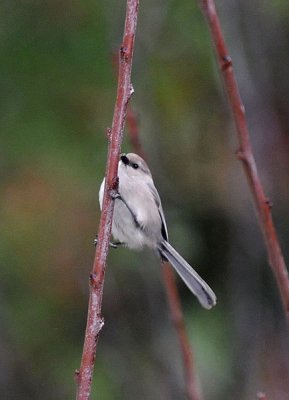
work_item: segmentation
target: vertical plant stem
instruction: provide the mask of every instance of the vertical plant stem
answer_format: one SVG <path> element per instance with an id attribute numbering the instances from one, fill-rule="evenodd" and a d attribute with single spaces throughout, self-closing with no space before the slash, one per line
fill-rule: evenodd
<path id="1" fill-rule="evenodd" d="M 195 370 L 195 366 L 193 354 L 189 339 L 187 335 L 180 297 L 179 295 L 173 270 L 168 262 L 163 262 L 161 266 L 162 268 L 163 279 L 165 287 L 170 310 L 172 320 L 175 328 L 179 343 L 183 361 L 184 377 L 188 400 L 201 400 L 202 398 L 197 382 Z M 131 107 L 128 107 L 127 121 L 128 133 L 134 151 L 143 158 L 146 159 L 145 153 L 141 144 L 139 133 L 138 122 L 136 116 Z"/>
<path id="2" fill-rule="evenodd" d="M 89 400 L 91 391 L 92 378 L 99 335 L 104 323 L 101 314 L 102 300 L 106 262 L 108 252 L 114 206 L 113 195 L 116 191 L 118 187 L 118 181 L 117 177 L 119 157 L 128 102 L 133 92 L 131 81 L 131 71 L 139 1 L 137 0 L 127 0 L 126 18 L 124 32 L 123 41 L 119 51 L 119 66 L 117 94 L 112 124 L 112 128 L 107 130 L 107 134 L 109 143 L 106 170 L 106 180 L 102 210 L 98 233 L 98 243 L 96 249 L 95 257 L 90 278 L 90 291 L 87 321 L 83 350 L 80 369 L 74 373 L 77 384 L 76 400 Z"/>
<path id="3" fill-rule="evenodd" d="M 199 0 L 210 30 L 211 38 L 215 48 L 217 60 L 222 76 L 235 123 L 238 138 L 240 147 L 236 154 L 242 162 L 249 186 L 252 193 L 259 223 L 263 234 L 269 262 L 277 282 L 286 318 L 289 323 L 289 284 L 288 273 L 273 221 L 271 211 L 272 205 L 269 199 L 265 195 L 261 182 L 259 178 L 257 168 L 250 141 L 249 133 L 245 113 L 245 109 L 240 96 L 237 83 L 232 66 L 232 61 L 228 53 L 226 45 L 221 28 L 220 22 L 216 10 L 214 0 Z"/>

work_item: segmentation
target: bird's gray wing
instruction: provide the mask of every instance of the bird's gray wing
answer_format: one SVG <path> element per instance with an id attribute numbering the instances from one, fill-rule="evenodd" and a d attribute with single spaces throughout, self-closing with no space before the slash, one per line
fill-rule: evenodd
<path id="1" fill-rule="evenodd" d="M 167 227 L 163 210 L 160 197 L 157 191 L 157 190 L 152 182 L 149 182 L 147 183 L 152 193 L 158 208 L 162 224 L 161 232 L 162 234 L 163 240 L 164 238 L 167 242 L 168 240 L 168 234 Z"/>

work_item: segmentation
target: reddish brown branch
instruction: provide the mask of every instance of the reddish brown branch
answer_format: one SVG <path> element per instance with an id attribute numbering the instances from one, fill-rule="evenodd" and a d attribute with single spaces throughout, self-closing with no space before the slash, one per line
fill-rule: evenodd
<path id="1" fill-rule="evenodd" d="M 162 265 L 162 270 L 164 282 L 173 323 L 174 324 L 179 342 L 183 360 L 186 390 L 188 399 L 193 400 L 201 400 L 201 395 L 196 381 L 193 354 L 192 350 L 186 331 L 180 298 L 179 296 L 174 273 L 169 263 L 165 262 Z M 139 138 L 138 122 L 136 116 L 131 107 L 128 107 L 127 120 L 128 133 L 133 148 L 135 152 L 145 159 L 145 154 Z"/>
<path id="2" fill-rule="evenodd" d="M 131 71 L 139 0 L 127 0 L 127 4 L 126 17 L 123 40 L 119 54 L 119 68 L 117 94 L 112 125 L 112 129 L 107 131 L 109 142 L 106 170 L 106 180 L 102 210 L 98 233 L 98 241 L 92 271 L 90 277 L 90 292 L 87 321 L 83 351 L 80 368 L 75 374 L 77 385 L 77 400 L 87 400 L 90 398 L 92 378 L 98 338 L 104 322 L 101 316 L 102 297 L 106 263 L 110 238 L 114 203 L 112 196 L 113 192 L 117 191 L 118 183 L 117 174 L 119 157 L 128 102 L 133 92 L 131 81 Z"/>
<path id="3" fill-rule="evenodd" d="M 187 335 L 181 303 L 176 284 L 174 273 L 169 263 L 164 262 L 162 267 L 163 276 L 169 304 L 172 318 L 177 334 L 182 354 L 185 378 L 186 390 L 188 399 L 193 400 L 200 400 L 201 396 L 199 388 L 197 383 L 195 371 L 195 366 L 192 349 Z"/>
<path id="4" fill-rule="evenodd" d="M 280 293 L 286 317 L 289 322 L 289 283 L 288 274 L 272 218 L 271 210 L 272 204 L 265 195 L 261 182 L 258 175 L 256 164 L 252 151 L 245 114 L 245 109 L 240 96 L 237 83 L 233 72 L 232 61 L 228 53 L 222 32 L 219 19 L 216 10 L 214 0 L 199 0 L 208 23 L 211 35 L 212 42 L 214 43 L 218 63 L 223 77 L 225 89 L 227 93 L 236 127 L 240 147 L 237 152 L 237 156 L 242 162 L 247 179 L 253 196 L 259 222 L 264 238 L 268 256 L 269 263 L 272 269 L 276 279 Z"/>

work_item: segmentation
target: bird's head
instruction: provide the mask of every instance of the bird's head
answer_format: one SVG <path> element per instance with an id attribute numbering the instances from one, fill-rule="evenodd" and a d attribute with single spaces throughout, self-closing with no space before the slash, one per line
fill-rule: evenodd
<path id="1" fill-rule="evenodd" d="M 151 177 L 151 174 L 149 169 L 146 163 L 141 157 L 134 153 L 130 153 L 126 154 L 124 153 L 120 155 L 119 167 L 118 172 L 121 178 L 121 174 L 125 174 L 129 177 L 138 177 L 140 178 Z"/>

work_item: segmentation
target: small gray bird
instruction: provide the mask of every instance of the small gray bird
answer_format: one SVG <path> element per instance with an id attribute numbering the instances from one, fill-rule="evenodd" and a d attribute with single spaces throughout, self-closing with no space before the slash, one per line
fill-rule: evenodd
<path id="1" fill-rule="evenodd" d="M 135 153 L 121 154 L 118 168 L 119 186 L 115 201 L 112 228 L 112 233 L 118 244 L 126 246 L 133 249 L 141 249 L 146 246 L 153 249 L 160 254 L 162 259 L 170 262 L 187 286 L 196 297 L 204 308 L 209 309 L 216 304 L 216 297 L 213 291 L 197 273 L 168 242 L 168 233 L 160 198 L 153 181 L 151 173 L 145 161 Z M 99 196 L 100 208 L 102 207 L 105 179 L 100 186 Z"/>

